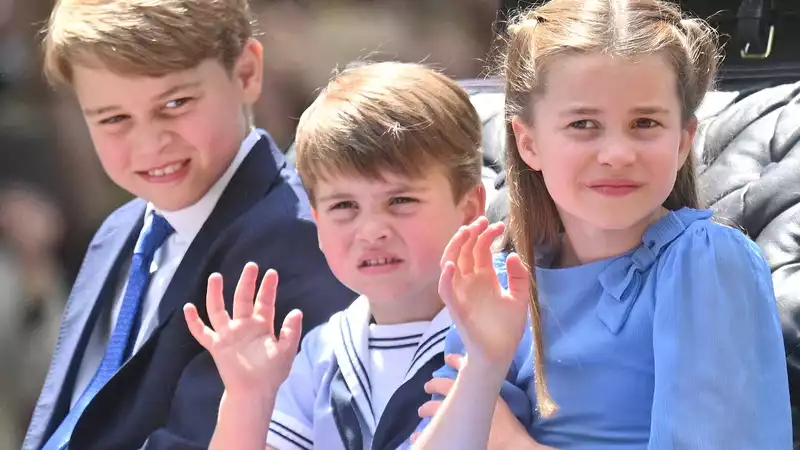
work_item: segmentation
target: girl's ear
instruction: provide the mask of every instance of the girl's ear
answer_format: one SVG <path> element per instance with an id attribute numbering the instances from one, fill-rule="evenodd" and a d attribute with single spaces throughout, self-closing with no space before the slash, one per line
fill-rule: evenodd
<path id="1" fill-rule="evenodd" d="M 694 116 L 688 120 L 683 129 L 679 149 L 679 162 L 678 169 L 680 169 L 685 163 L 692 149 L 693 143 L 698 127 L 698 119 Z"/>
<path id="2" fill-rule="evenodd" d="M 533 137 L 532 127 L 525 124 L 519 116 L 514 116 L 511 122 L 517 148 L 521 158 L 530 168 L 537 171 L 542 169 L 539 157 Z"/>

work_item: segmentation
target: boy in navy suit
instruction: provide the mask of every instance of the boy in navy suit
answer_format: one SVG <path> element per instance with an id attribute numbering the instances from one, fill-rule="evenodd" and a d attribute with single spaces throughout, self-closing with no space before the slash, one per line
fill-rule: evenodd
<path id="1" fill-rule="evenodd" d="M 251 107 L 262 90 L 262 47 L 253 37 L 252 18 L 246 0 L 61 0 L 52 12 L 45 37 L 45 73 L 51 81 L 74 89 L 102 166 L 114 182 L 138 198 L 111 213 L 91 242 L 65 310 L 58 346 L 24 444 L 24 449 L 206 449 L 214 428 L 223 386 L 211 356 L 190 336 L 180 310 L 185 303 L 197 303 L 201 317 L 205 317 L 205 280 L 216 271 L 230 281 L 225 287 L 231 299 L 235 280 L 248 260 L 281 273 L 275 318 L 279 323 L 292 308 L 303 309 L 305 330 L 326 321 L 332 313 L 347 306 L 356 296 L 334 278 L 319 248 L 308 198 L 294 170 L 288 167 L 268 134 L 251 126 Z"/>

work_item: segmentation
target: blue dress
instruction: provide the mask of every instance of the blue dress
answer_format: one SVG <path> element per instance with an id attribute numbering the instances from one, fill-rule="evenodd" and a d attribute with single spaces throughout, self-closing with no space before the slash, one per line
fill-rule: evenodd
<path id="1" fill-rule="evenodd" d="M 561 449 L 741 449 L 764 450 L 793 448 L 787 373 L 781 329 L 769 268 L 756 245 L 737 230 L 710 221 L 711 211 L 687 209 L 671 212 L 646 230 L 640 246 L 623 255 L 575 267 L 559 269 L 536 267 L 542 309 L 547 383 L 560 411 L 546 420 L 535 412 L 531 332 L 525 333 L 500 394 L 536 441 Z M 446 343 L 446 353 L 466 352 L 456 330 L 451 328 Z M 495 255 L 495 265 L 502 285 L 506 286 L 505 255 Z M 455 378 L 455 371 L 445 366 L 436 375 Z"/>

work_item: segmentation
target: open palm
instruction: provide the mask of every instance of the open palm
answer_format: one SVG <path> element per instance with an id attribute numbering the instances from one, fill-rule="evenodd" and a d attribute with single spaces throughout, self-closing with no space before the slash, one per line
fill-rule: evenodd
<path id="1" fill-rule="evenodd" d="M 489 363 L 510 363 L 522 337 L 527 320 L 529 274 L 517 255 L 510 255 L 507 260 L 509 290 L 502 289 L 492 263 L 491 243 L 505 230 L 502 222 L 489 226 L 487 218 L 481 217 L 470 225 L 459 230 L 446 247 L 442 260 L 442 273 L 439 286 L 439 292 L 460 332 L 470 358 L 478 357 Z"/>
<path id="2" fill-rule="evenodd" d="M 232 319 L 224 308 L 222 275 L 214 274 L 209 277 L 206 302 L 209 319 L 213 329 L 206 326 L 198 314 L 196 307 L 190 303 L 184 306 L 184 314 L 192 336 L 211 354 L 228 392 L 263 392 L 272 395 L 288 375 L 297 350 L 301 333 L 302 314 L 296 310 L 288 314 L 284 321 L 279 337 L 275 336 L 273 327 L 278 274 L 273 270 L 268 270 L 263 279 L 254 303 L 253 299 L 258 276 L 258 266 L 250 262 L 245 267 L 235 290 Z"/>

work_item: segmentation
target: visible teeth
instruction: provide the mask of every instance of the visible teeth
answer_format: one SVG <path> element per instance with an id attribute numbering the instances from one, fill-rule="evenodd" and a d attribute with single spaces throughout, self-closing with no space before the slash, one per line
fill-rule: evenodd
<path id="1" fill-rule="evenodd" d="M 173 164 L 157 169 L 153 169 L 148 171 L 148 175 L 155 177 L 159 177 L 171 174 L 179 170 L 183 166 L 184 162 L 181 162 Z"/>
<path id="2" fill-rule="evenodd" d="M 393 258 L 381 258 L 377 259 L 365 260 L 361 265 L 365 267 L 376 266 L 386 265 L 386 264 L 399 262 L 397 259 Z"/>

